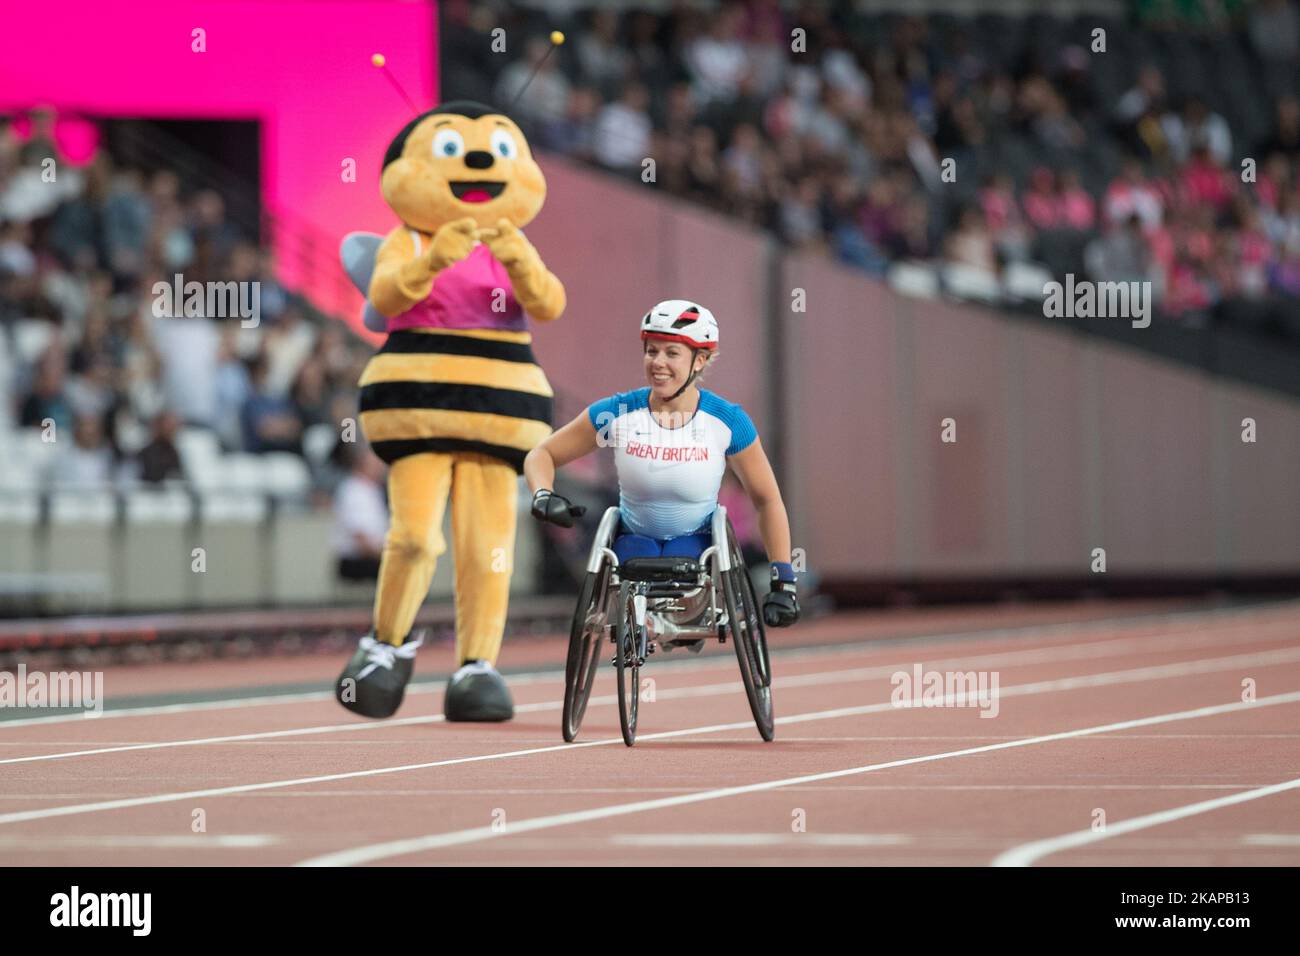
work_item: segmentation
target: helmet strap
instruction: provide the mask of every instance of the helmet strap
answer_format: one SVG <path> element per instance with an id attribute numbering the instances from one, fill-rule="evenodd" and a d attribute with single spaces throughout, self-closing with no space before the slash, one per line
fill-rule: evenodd
<path id="1" fill-rule="evenodd" d="M 694 367 L 695 360 L 698 355 L 699 349 L 692 349 L 692 370 L 684 384 L 667 400 L 672 402 L 683 393 L 691 384 L 699 372 Z"/>

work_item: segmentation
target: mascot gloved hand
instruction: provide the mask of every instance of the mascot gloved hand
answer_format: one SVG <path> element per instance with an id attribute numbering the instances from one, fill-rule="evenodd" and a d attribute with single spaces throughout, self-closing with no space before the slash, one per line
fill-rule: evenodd
<path id="1" fill-rule="evenodd" d="M 496 667 L 505 625 L 511 573 L 500 570 L 500 556 L 513 557 L 518 479 L 525 454 L 549 434 L 553 391 L 532 353 L 528 320 L 551 321 L 564 312 L 565 290 L 521 231 L 543 207 L 547 187 L 524 136 L 510 118 L 480 103 L 448 102 L 415 118 L 394 138 L 384 158 L 380 189 L 400 223 L 386 237 L 355 232 L 344 239 L 340 256 L 351 279 L 367 296 L 364 325 L 388 336 L 360 378 L 360 423 L 375 452 L 390 465 L 388 484 L 391 525 L 384 544 L 372 625 L 338 680 L 335 696 L 349 710 L 372 717 L 388 717 L 400 706 L 420 642 L 411 629 L 432 580 L 436 560 L 446 549 L 441 525 L 451 499 L 458 668 L 445 693 L 444 712 L 449 721 L 501 721 L 513 717 L 511 694 Z"/>

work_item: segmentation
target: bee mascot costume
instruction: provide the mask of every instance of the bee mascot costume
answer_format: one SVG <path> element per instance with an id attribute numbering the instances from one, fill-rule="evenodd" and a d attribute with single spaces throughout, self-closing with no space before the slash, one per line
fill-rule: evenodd
<path id="1" fill-rule="evenodd" d="M 344 239 L 341 254 L 349 277 L 367 296 L 365 326 L 388 336 L 360 379 L 360 422 L 367 441 L 389 466 L 388 484 L 391 524 L 383 548 L 371 628 L 339 678 L 335 696 L 347 709 L 376 719 L 391 716 L 402 701 L 420 639 L 411 632 L 416 615 L 429 589 L 437 558 L 447 549 L 441 527 L 450 495 L 455 582 L 457 671 L 445 691 L 444 714 L 453 721 L 503 721 L 513 717 L 512 696 L 495 667 L 503 636 L 516 529 L 517 481 L 525 454 L 549 434 L 553 392 L 531 349 L 526 317 L 547 323 L 563 313 L 566 292 L 521 230 L 541 211 L 546 195 L 545 180 L 520 129 L 506 116 L 480 103 L 447 102 L 413 119 L 392 141 L 383 160 L 381 192 L 401 223 L 385 237 L 355 232 Z"/>

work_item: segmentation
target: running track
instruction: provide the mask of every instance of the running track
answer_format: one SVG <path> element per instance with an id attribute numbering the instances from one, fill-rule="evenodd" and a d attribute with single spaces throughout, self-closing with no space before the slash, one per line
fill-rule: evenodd
<path id="1" fill-rule="evenodd" d="M 506 725 L 448 725 L 441 720 L 441 682 L 453 664 L 449 647 L 423 648 L 404 708 L 389 722 L 362 721 L 339 708 L 327 690 L 342 661 L 330 656 L 122 667 L 105 674 L 109 710 L 100 719 L 46 715 L 0 721 L 0 861 L 10 865 L 580 865 L 1299 865 L 1300 838 L 1300 602 L 1211 610 L 1189 606 L 1092 604 L 844 614 L 772 634 L 777 741 L 764 745 L 751 723 L 732 653 L 654 655 L 641 674 L 654 680 L 652 701 L 642 700 L 640 741 L 629 751 L 619 737 L 612 667 L 603 669 L 577 745 L 564 745 L 558 732 L 564 640 L 552 636 L 508 645 L 502 664 L 531 672 L 510 677 L 519 714 Z M 890 676 L 920 663 L 925 670 L 997 673 L 997 716 L 982 718 L 980 706 L 896 708 Z"/>

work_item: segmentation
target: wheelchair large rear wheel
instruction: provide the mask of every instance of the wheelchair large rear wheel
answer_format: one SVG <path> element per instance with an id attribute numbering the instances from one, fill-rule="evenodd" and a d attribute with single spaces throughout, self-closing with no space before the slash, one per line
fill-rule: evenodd
<path id="1" fill-rule="evenodd" d="M 771 674 L 762 611 L 729 520 L 727 526 L 727 546 L 731 555 L 732 569 L 723 575 L 723 588 L 728 617 L 728 627 L 732 636 L 745 690 L 758 731 L 766 742 L 774 740 L 774 721 L 771 694 Z"/>
<path id="2" fill-rule="evenodd" d="M 634 746 L 638 716 L 640 655 L 640 635 L 635 616 L 635 611 L 631 585 L 625 581 L 620 588 L 616 626 L 615 664 L 617 672 L 620 725 L 624 742 L 629 747 Z"/>
<path id="3" fill-rule="evenodd" d="M 605 562 L 599 572 L 588 572 L 581 589 L 571 628 L 565 672 L 565 690 L 562 721 L 563 739 L 571 743 L 578 734 L 590 696 L 601 656 L 608 644 L 610 566 Z"/>

